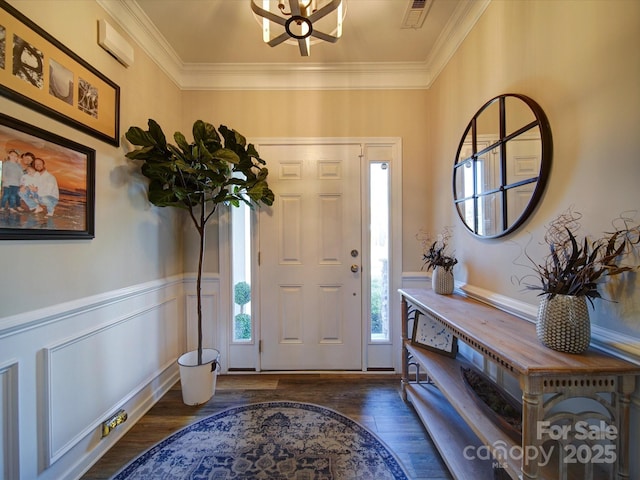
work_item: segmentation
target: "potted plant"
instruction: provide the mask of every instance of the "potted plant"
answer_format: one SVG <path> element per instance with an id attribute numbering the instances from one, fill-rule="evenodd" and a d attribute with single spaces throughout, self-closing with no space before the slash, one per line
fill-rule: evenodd
<path id="1" fill-rule="evenodd" d="M 208 401 L 213 394 L 219 353 L 213 349 L 203 349 L 202 338 L 202 305 L 201 288 L 205 246 L 206 225 L 216 212 L 219 205 L 239 206 L 242 202 L 250 206 L 259 204 L 272 205 L 274 198 L 273 192 L 269 189 L 267 181 L 268 171 L 254 146 L 246 143 L 246 139 L 236 131 L 221 125 L 217 130 L 212 124 L 197 120 L 192 127 L 193 140 L 190 144 L 181 132 L 174 133 L 175 145 L 168 143 L 162 130 L 156 121 L 148 119 L 148 130 L 133 126 L 124 135 L 130 143 L 138 147 L 125 155 L 129 159 L 142 161 L 141 173 L 149 179 L 148 198 L 152 204 L 161 207 L 175 207 L 186 210 L 199 236 L 199 251 L 196 286 L 198 339 L 196 351 L 185 353 L 179 360 L 184 404 L 196 405 Z"/>
<path id="2" fill-rule="evenodd" d="M 235 324 L 236 339 L 245 340 L 249 340 L 251 337 L 251 316 L 244 312 L 245 305 L 251 301 L 251 287 L 247 282 L 241 281 L 234 286 L 234 301 L 240 308 L 240 313 L 234 316 Z"/>
<path id="3" fill-rule="evenodd" d="M 626 265 L 622 261 L 635 249 L 639 242 L 640 225 L 631 226 L 625 218 L 620 226 L 596 239 L 586 237 L 578 238 L 580 213 L 569 210 L 556 218 L 547 228 L 545 239 L 549 252 L 541 263 L 536 262 L 527 256 L 538 279 L 538 283 L 525 285 L 527 289 L 540 291 L 541 300 L 538 312 L 536 328 L 539 340 L 545 345 L 555 350 L 570 353 L 582 353 L 588 348 L 590 341 L 590 322 L 587 301 L 593 306 L 594 300 L 602 297 L 598 287 L 609 278 L 636 269 L 638 266 Z"/>
<path id="4" fill-rule="evenodd" d="M 436 294 L 453 294 L 454 286 L 453 267 L 459 262 L 452 253 L 447 253 L 448 244 L 452 236 L 452 232 L 450 227 L 445 227 L 435 240 L 428 234 L 421 232 L 418 237 L 422 244 L 423 248 L 423 270 L 426 266 L 427 271 L 433 269 L 432 280 L 432 287 Z"/>

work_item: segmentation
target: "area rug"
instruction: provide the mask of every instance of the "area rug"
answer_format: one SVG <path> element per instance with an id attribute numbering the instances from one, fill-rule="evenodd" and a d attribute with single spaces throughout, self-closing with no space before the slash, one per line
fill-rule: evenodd
<path id="1" fill-rule="evenodd" d="M 275 480 L 361 480 L 409 479 L 398 460 L 376 435 L 356 422 L 333 410 L 313 404 L 292 402 L 267 402 L 231 408 L 198 421 L 166 438 L 133 461 L 114 476 L 113 480 L 155 479 L 190 480 L 264 479 Z"/>

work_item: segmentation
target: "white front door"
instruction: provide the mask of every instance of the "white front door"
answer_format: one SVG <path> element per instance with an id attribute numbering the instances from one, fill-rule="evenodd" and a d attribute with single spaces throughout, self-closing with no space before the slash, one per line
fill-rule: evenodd
<path id="1" fill-rule="evenodd" d="M 275 194 L 274 206 L 260 211 L 259 224 L 259 286 L 261 357 L 261 370 L 360 370 L 362 366 L 362 316 L 361 179 L 361 144 L 334 144 L 308 143 L 300 144 L 257 145 L 260 156 L 266 160 L 269 168 L 269 184 Z"/>

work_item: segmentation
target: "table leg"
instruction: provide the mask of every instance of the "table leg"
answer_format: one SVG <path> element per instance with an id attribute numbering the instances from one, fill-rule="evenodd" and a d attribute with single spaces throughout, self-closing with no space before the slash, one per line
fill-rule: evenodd
<path id="1" fill-rule="evenodd" d="M 523 422 L 522 429 L 522 448 L 525 455 L 535 449 L 539 450 L 542 443 L 537 430 L 538 422 L 542 421 L 544 417 L 544 405 L 543 396 L 542 379 L 538 377 L 524 377 L 523 399 L 522 408 L 523 406 L 522 418 Z M 539 468 L 537 459 L 531 459 L 527 462 L 523 457 L 521 470 L 524 479 L 534 479 L 538 478 L 538 472 Z"/>
<path id="2" fill-rule="evenodd" d="M 621 376 L 618 380 L 618 390 L 616 394 L 616 425 L 618 430 L 617 453 L 617 480 L 625 480 L 629 479 L 630 458 L 629 457 L 629 441 L 630 434 L 628 426 L 630 425 L 630 413 L 631 395 L 635 389 L 635 376 Z"/>
<path id="3" fill-rule="evenodd" d="M 401 368 L 401 396 L 403 401 L 407 402 L 406 387 L 409 381 L 408 376 L 408 352 L 406 349 L 404 344 L 407 339 L 408 325 L 408 304 L 406 299 L 403 295 L 401 301 L 401 305 L 402 327 L 401 325 L 402 336 L 401 340 L 402 344 L 402 350 L 401 359 L 402 363 Z"/>

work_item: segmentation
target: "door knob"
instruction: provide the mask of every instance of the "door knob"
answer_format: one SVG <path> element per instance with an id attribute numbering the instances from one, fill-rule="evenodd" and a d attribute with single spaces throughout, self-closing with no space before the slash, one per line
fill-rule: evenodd
<path id="1" fill-rule="evenodd" d="M 352 264 L 350 268 L 350 269 L 353 273 L 357 273 L 359 270 L 359 266 L 356 264 Z"/>

